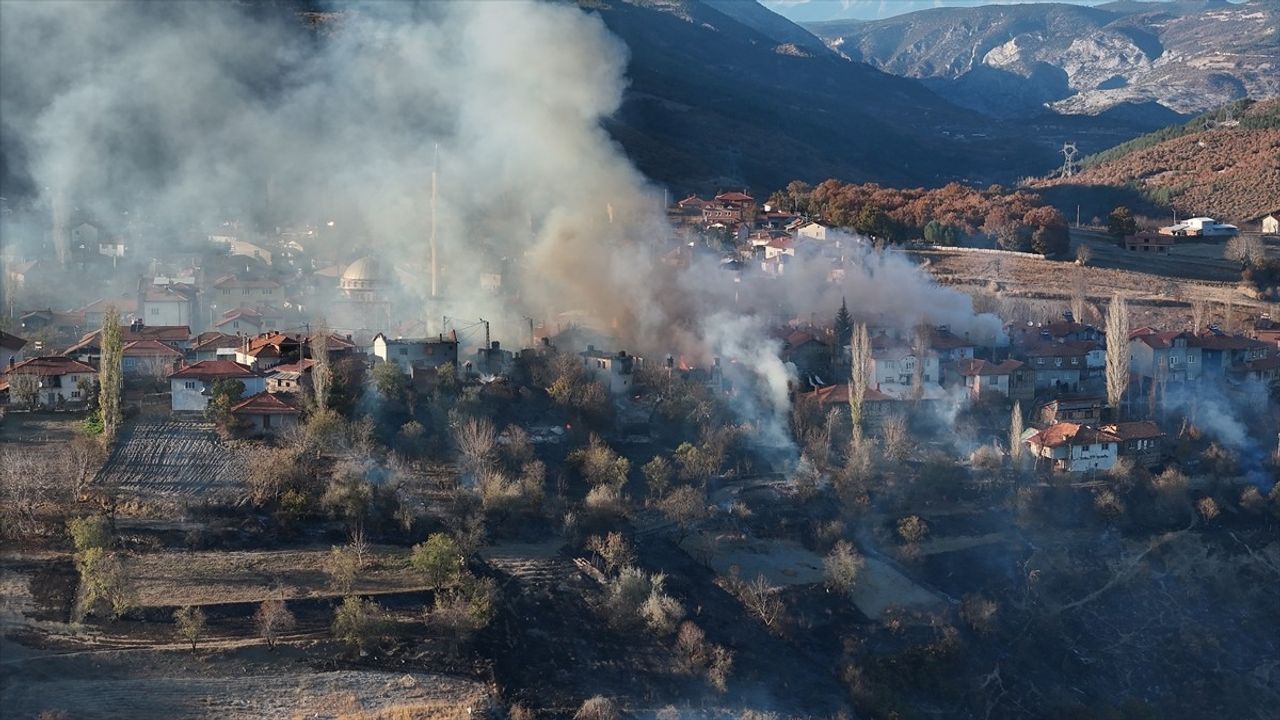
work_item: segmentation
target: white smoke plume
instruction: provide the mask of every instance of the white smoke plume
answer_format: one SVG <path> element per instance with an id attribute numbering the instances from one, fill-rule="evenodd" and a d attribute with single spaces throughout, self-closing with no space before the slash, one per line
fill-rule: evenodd
<path id="1" fill-rule="evenodd" d="M 867 253 L 855 237 L 840 238 L 849 255 L 844 281 L 830 282 L 831 261 L 792 262 L 783 281 L 738 282 L 709 259 L 678 272 L 655 261 L 672 246 L 659 191 L 637 172 L 600 123 L 620 107 L 628 52 L 596 16 L 573 5 L 518 0 L 446 3 L 381 2 L 351 5 L 308 22 L 275 6 L 221 2 L 5 2 L 0 30 L 0 142 L 11 174 L 30 180 L 45 207 L 61 192 L 86 215 L 132 234 L 142 260 L 231 218 L 269 233 L 279 225 L 334 222 L 322 241 L 333 256 L 373 252 L 387 263 L 411 268 L 411 315 L 423 321 L 450 315 L 497 318 L 495 338 L 516 342 L 528 336 L 522 319 L 578 310 L 633 351 L 659 356 L 678 352 L 704 363 L 717 356 L 746 368 L 757 393 L 750 410 L 784 433 L 788 378 L 768 328 L 798 317 L 828 323 L 843 296 L 856 316 L 894 317 L 905 330 L 922 320 L 993 338 L 999 335 L 999 320 L 974 314 L 967 296 L 939 287 L 902 255 Z M 437 216 L 444 301 L 427 297 L 431 176 L 438 162 Z M 8 245 L 32 244 L 37 225 L 9 221 L 4 233 Z M 503 272 L 502 297 L 479 291 L 479 274 Z"/>

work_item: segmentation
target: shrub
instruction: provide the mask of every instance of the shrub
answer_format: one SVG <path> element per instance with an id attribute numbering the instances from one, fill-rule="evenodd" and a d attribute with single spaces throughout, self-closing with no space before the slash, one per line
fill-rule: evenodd
<path id="1" fill-rule="evenodd" d="M 443 533 L 433 533 L 428 537 L 427 541 L 414 546 L 410 558 L 411 566 L 426 577 L 428 583 L 434 590 L 452 584 L 460 577 L 464 564 L 464 559 L 457 543 L 451 536 Z"/>
<path id="2" fill-rule="evenodd" d="M 621 720 L 621 714 L 613 700 L 598 695 L 584 701 L 574 715 L 572 720 Z"/>
<path id="3" fill-rule="evenodd" d="M 335 638 L 347 645 L 349 649 L 362 654 L 370 647 L 383 640 L 387 627 L 387 619 L 381 607 L 371 600 L 348 595 L 335 613 L 332 631 Z"/>
<path id="4" fill-rule="evenodd" d="M 83 552 L 90 549 L 104 549 L 110 546 L 111 542 L 110 522 L 103 515 L 85 516 L 67 520 L 67 529 L 77 553 Z"/>
<path id="5" fill-rule="evenodd" d="M 824 560 L 824 576 L 828 587 L 834 591 L 847 595 L 852 593 L 865 561 L 847 541 L 841 540 L 836 543 L 834 547 Z"/>
<path id="6" fill-rule="evenodd" d="M 283 599 L 269 599 L 263 601 L 254 615 L 254 623 L 260 635 L 266 642 L 269 649 L 274 649 L 278 641 L 279 635 L 293 629 L 296 624 L 296 618 L 287 608 Z"/>

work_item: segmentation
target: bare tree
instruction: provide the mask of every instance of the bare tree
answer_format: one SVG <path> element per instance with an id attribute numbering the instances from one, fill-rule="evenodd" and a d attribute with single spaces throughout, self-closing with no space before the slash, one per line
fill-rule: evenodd
<path id="1" fill-rule="evenodd" d="M 624 567 L 633 564 L 636 558 L 634 549 L 628 541 L 619 532 L 609 532 L 606 536 L 592 535 L 588 540 L 586 546 L 588 550 L 600 557 L 606 573 L 610 575 Z"/>
<path id="2" fill-rule="evenodd" d="M 177 609 L 174 614 L 174 618 L 177 634 L 184 640 L 190 643 L 194 653 L 198 642 L 204 634 L 206 629 L 206 617 L 201 608 L 187 605 Z"/>
<path id="3" fill-rule="evenodd" d="M 1070 299 L 1071 311 L 1076 322 L 1084 322 L 1084 316 L 1089 288 L 1086 274 L 1083 267 L 1078 267 L 1073 274 Z M 1088 247 L 1082 244 L 1081 248 Z"/>
<path id="4" fill-rule="evenodd" d="M 266 642 L 269 649 L 274 649 L 281 634 L 289 631 L 297 624 L 294 616 L 287 608 L 283 599 L 267 599 L 262 602 L 254 616 L 254 623 L 260 635 Z"/>
<path id="5" fill-rule="evenodd" d="M 1106 378 L 1108 402 L 1114 409 L 1118 420 L 1122 412 L 1122 405 L 1128 385 L 1130 375 L 1129 314 L 1126 302 L 1120 294 L 1116 293 L 1107 309 L 1106 322 Z"/>
<path id="6" fill-rule="evenodd" d="M 899 412 L 887 417 L 883 423 L 881 429 L 883 448 L 885 458 L 892 462 L 900 462 L 905 458 L 910 448 L 910 434 L 905 416 Z"/>
<path id="7" fill-rule="evenodd" d="M 494 425 L 488 420 L 483 418 L 467 418 L 454 428 L 454 440 L 463 458 L 467 472 L 478 473 L 487 468 L 493 462 L 497 436 Z"/>
<path id="8" fill-rule="evenodd" d="M 1011 411 L 1009 433 L 1009 450 L 1010 458 L 1014 461 L 1015 465 L 1021 461 L 1024 450 L 1021 437 L 1023 432 L 1023 420 L 1020 403 L 1016 400 Z"/>
<path id="9" fill-rule="evenodd" d="M 11 397 L 16 405 L 30 409 L 35 409 L 39 404 L 40 398 L 39 389 L 41 384 L 37 375 L 24 372 L 17 372 L 10 375 L 9 383 Z"/>
<path id="10" fill-rule="evenodd" d="M 758 574 L 754 580 L 749 582 L 738 582 L 739 596 L 746 608 L 764 624 L 766 628 L 773 629 L 777 628 L 783 617 L 785 606 L 779 595 L 779 589 L 771 584 L 763 574 Z"/>
<path id="11" fill-rule="evenodd" d="M 1250 266 L 1258 266 L 1265 258 L 1265 249 L 1260 237 L 1255 235 L 1236 235 L 1227 242 L 1224 251 L 1224 257 Z"/>
<path id="12" fill-rule="evenodd" d="M 1192 331 L 1197 333 L 1204 329 L 1206 322 L 1206 316 L 1208 307 L 1208 303 L 1203 300 L 1197 300 L 1192 303 Z"/>
<path id="13" fill-rule="evenodd" d="M 861 427 L 863 416 L 863 403 L 865 394 L 870 382 L 871 362 L 871 345 L 867 328 L 865 323 L 859 323 L 851 339 L 851 373 L 849 385 L 849 400 L 852 426 L 856 429 Z"/>
<path id="14" fill-rule="evenodd" d="M 834 547 L 824 560 L 824 577 L 828 587 L 832 590 L 846 595 L 852 593 L 865 562 L 849 542 L 841 540 L 836 543 Z"/>
<path id="15" fill-rule="evenodd" d="M 692 526 L 707 515 L 706 501 L 702 492 L 690 486 L 682 485 L 672 490 L 658 504 L 658 508 L 666 518 L 676 524 L 679 530 L 679 542 L 684 540 Z"/>

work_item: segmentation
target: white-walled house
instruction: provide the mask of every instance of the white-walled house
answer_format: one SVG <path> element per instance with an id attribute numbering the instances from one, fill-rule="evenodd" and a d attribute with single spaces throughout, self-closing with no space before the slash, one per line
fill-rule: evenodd
<path id="1" fill-rule="evenodd" d="M 828 240 L 828 235 L 831 231 L 830 228 L 817 222 L 810 222 L 798 228 L 795 232 L 798 237 L 806 237 L 819 242 L 824 242 Z"/>
<path id="2" fill-rule="evenodd" d="M 921 359 L 910 348 L 898 346 L 873 350 L 871 360 L 871 386 L 882 392 L 899 399 L 910 395 L 918 364 L 923 364 L 922 381 L 928 395 L 930 386 L 938 386 L 940 381 L 940 368 L 939 359 L 936 353 L 929 351 Z"/>
<path id="3" fill-rule="evenodd" d="M 194 311 L 194 291 L 188 287 L 171 285 L 169 286 L 156 286 L 147 289 L 143 299 L 142 321 L 148 326 L 192 326 Z"/>
<path id="4" fill-rule="evenodd" d="M 597 350 L 593 345 L 588 345 L 588 349 L 580 354 L 586 367 L 602 381 L 606 383 L 613 394 L 628 394 L 633 386 L 635 369 L 644 362 L 641 358 L 630 355 L 625 351 L 611 353 Z"/>
<path id="5" fill-rule="evenodd" d="M 448 335 L 441 334 L 434 338 L 390 338 L 382 333 L 377 334 L 372 341 L 372 353 L 378 361 L 395 363 L 407 375 L 412 375 L 412 368 L 437 368 L 447 363 L 454 365 L 456 371 L 458 360 L 458 344 L 456 332 L 452 332 Z"/>
<path id="6" fill-rule="evenodd" d="M 193 364 L 168 375 L 171 382 L 171 407 L 174 412 L 203 412 L 207 407 L 212 386 L 219 380 L 228 379 L 238 380 L 244 384 L 244 391 L 241 397 L 245 398 L 265 391 L 266 377 L 244 365 L 226 360 L 205 360 Z"/>
<path id="7" fill-rule="evenodd" d="M 0 392 L 7 394 L 9 403 L 32 403 L 45 407 L 82 403 L 86 398 L 80 388 L 82 383 L 93 383 L 98 371 L 91 366 L 68 357 L 58 356 L 30 358 L 5 367 L 4 374 L 0 376 Z"/>
<path id="8" fill-rule="evenodd" d="M 1026 441 L 1034 456 L 1050 463 L 1054 469 L 1068 472 L 1109 471 L 1117 462 L 1120 439 L 1112 434 L 1088 426 L 1062 421 L 1029 436 Z"/>

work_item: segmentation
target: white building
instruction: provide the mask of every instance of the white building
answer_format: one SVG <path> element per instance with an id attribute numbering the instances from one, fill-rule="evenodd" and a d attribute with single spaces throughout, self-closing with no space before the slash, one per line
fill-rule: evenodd
<path id="1" fill-rule="evenodd" d="M 85 401 L 81 384 L 94 382 L 98 371 L 91 366 L 68 357 L 52 356 L 33 358 L 5 367 L 4 375 L 0 375 L 0 392 L 6 393 L 10 403 L 33 403 L 45 407 L 79 403 Z"/>
<path id="2" fill-rule="evenodd" d="M 797 237 L 805 237 L 820 242 L 826 242 L 832 229 L 817 222 L 809 222 L 795 230 Z"/>
<path id="3" fill-rule="evenodd" d="M 634 370 L 644 362 L 641 358 L 630 355 L 625 351 L 611 353 L 597 350 L 594 345 L 588 345 L 587 351 L 580 353 L 585 367 L 596 375 L 598 379 L 607 384 L 611 393 L 621 395 L 630 393 L 634 384 Z"/>
<path id="4" fill-rule="evenodd" d="M 934 395 L 932 389 L 940 383 L 940 366 L 937 354 L 931 351 L 927 352 L 923 358 L 919 358 L 910 348 L 899 346 L 873 350 L 871 360 L 871 385 L 879 391 L 899 399 L 910 396 L 918 365 L 923 364 L 922 380 L 926 395 Z"/>
<path id="5" fill-rule="evenodd" d="M 1160 233 L 1166 235 L 1191 237 L 1220 238 L 1231 237 L 1238 234 L 1239 230 L 1235 225 L 1220 223 L 1211 217 L 1200 216 L 1186 219 L 1174 225 L 1160 228 Z"/>
<path id="6" fill-rule="evenodd" d="M 1118 459 L 1119 437 L 1084 425 L 1062 421 L 1031 435 L 1026 440 L 1034 456 L 1050 463 L 1054 469 L 1069 472 L 1104 471 L 1111 469 Z"/>
<path id="7" fill-rule="evenodd" d="M 167 285 L 169 286 L 154 286 L 147 289 L 143 299 L 142 321 L 149 326 L 193 326 L 194 302 L 194 292 L 183 286 Z"/>
<path id="8" fill-rule="evenodd" d="M 1274 214 L 1270 214 L 1262 218 L 1261 223 L 1261 233 L 1271 235 L 1280 235 L 1280 219 Z"/>
<path id="9" fill-rule="evenodd" d="M 174 412 L 202 412 L 207 408 L 212 388 L 217 381 L 227 379 L 238 380 L 244 384 L 244 390 L 241 397 L 245 398 L 265 391 L 265 376 L 241 364 L 224 360 L 208 360 L 199 362 L 177 371 L 168 376 L 171 382 L 171 407 Z"/>
<path id="10" fill-rule="evenodd" d="M 453 364 L 456 370 L 458 359 L 458 344 L 456 332 L 452 332 L 448 335 L 441 334 L 436 338 L 390 338 L 380 332 L 373 338 L 372 353 L 378 361 L 395 363 L 406 375 L 411 375 L 413 367 L 424 368 L 437 368 L 447 363 Z"/>

